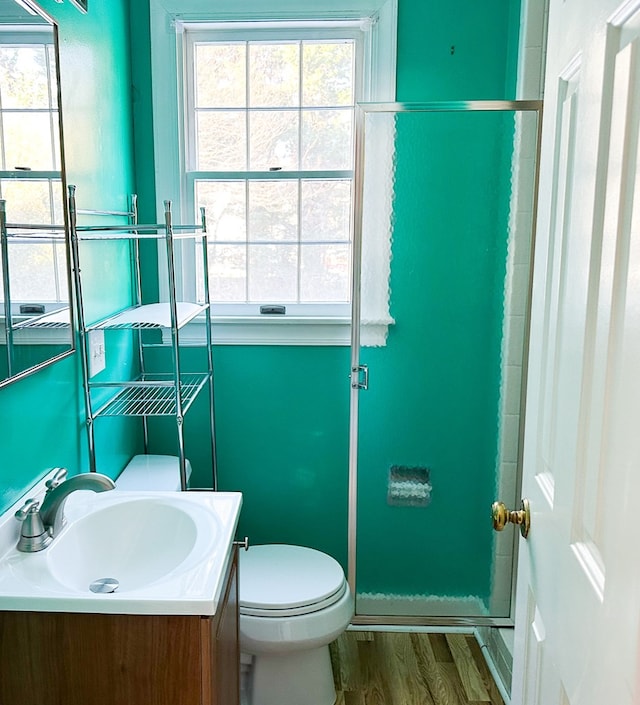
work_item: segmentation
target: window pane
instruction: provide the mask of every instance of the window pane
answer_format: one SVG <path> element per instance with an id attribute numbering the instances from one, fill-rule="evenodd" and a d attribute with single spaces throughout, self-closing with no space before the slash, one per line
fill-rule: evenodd
<path id="1" fill-rule="evenodd" d="M 300 283 L 300 301 L 307 303 L 326 301 L 334 303 L 349 301 L 350 276 L 349 257 L 350 245 L 302 245 L 301 250 Z"/>
<path id="2" fill-rule="evenodd" d="M 9 264 L 11 295 L 11 300 L 56 301 L 56 290 L 55 271 L 53 265 L 53 247 L 52 243 L 23 245 L 17 243 L 10 246 L 9 251 Z"/>
<path id="3" fill-rule="evenodd" d="M 64 204 L 62 182 L 60 181 L 51 181 L 51 188 L 53 196 L 53 223 L 58 224 L 62 224 L 64 221 Z M 43 223 L 47 221 L 39 221 Z"/>
<path id="4" fill-rule="evenodd" d="M 350 270 L 349 245 L 303 245 L 301 249 L 300 302 L 348 302 L 350 298 Z"/>
<path id="5" fill-rule="evenodd" d="M 210 296 L 212 301 L 223 302 L 246 302 L 246 245 L 221 245 L 209 244 L 208 250 L 210 285 Z"/>
<path id="6" fill-rule="evenodd" d="M 195 103 L 196 107 L 233 107 L 238 108 L 246 106 L 246 44 L 200 44 L 195 46 L 196 60 L 196 96 Z"/>
<path id="7" fill-rule="evenodd" d="M 2 181 L 2 197 L 6 199 L 7 221 L 17 223 L 52 223 L 52 213 L 50 200 L 49 183 L 44 180 L 19 180 L 10 179 Z M 54 192 L 59 200 L 56 209 L 56 223 L 62 223 L 61 206 L 61 189 L 60 182 L 56 182 Z"/>
<path id="8" fill-rule="evenodd" d="M 283 107 L 299 105 L 299 43 L 287 43 L 267 44 L 251 42 L 249 48 L 249 106 L 254 107 Z"/>
<path id="9" fill-rule="evenodd" d="M 69 302 L 69 295 L 68 290 L 66 248 L 64 244 L 56 242 L 53 247 L 53 250 L 55 258 L 55 267 L 57 271 L 57 277 L 59 293 L 57 297 L 57 301 Z"/>
<path id="10" fill-rule="evenodd" d="M 249 183 L 249 241 L 261 240 L 276 241 L 298 240 L 298 182 L 290 179 L 280 181 L 258 181 Z"/>
<path id="11" fill-rule="evenodd" d="M 312 43 L 304 42 L 303 47 L 303 67 L 302 106 L 345 106 L 354 104 L 353 76 L 353 42 L 337 43 Z"/>
<path id="12" fill-rule="evenodd" d="M 299 119 L 299 111 L 284 111 L 251 112 L 249 117 L 250 123 L 250 170 L 268 170 L 273 167 L 277 167 L 281 169 L 298 169 Z"/>
<path id="13" fill-rule="evenodd" d="M 338 110 L 302 110 L 302 170 L 319 169 L 352 169 L 352 113 L 351 109 L 342 109 Z"/>
<path id="14" fill-rule="evenodd" d="M 303 180 L 301 188 L 301 240 L 334 240 L 349 241 L 350 231 L 351 181 L 317 181 Z"/>
<path id="15" fill-rule="evenodd" d="M 50 116 L 46 113 L 18 113 L 5 113 L 3 117 L 4 127 L 5 164 L 7 169 L 12 169 L 17 166 L 22 167 L 28 167 L 34 170 L 54 170 Z"/>
<path id="16" fill-rule="evenodd" d="M 62 152 L 60 145 L 59 115 L 57 111 L 53 111 L 50 113 L 51 129 L 51 133 L 53 136 L 53 167 L 55 171 L 60 171 L 62 167 L 61 166 L 60 156 Z"/>
<path id="17" fill-rule="evenodd" d="M 297 245 L 249 245 L 249 301 L 254 302 L 293 302 L 297 300 L 297 283 L 298 249 Z"/>
<path id="18" fill-rule="evenodd" d="M 209 240 L 232 241 L 246 241 L 246 189 L 244 181 L 220 182 L 197 181 L 196 186 L 196 205 L 206 207 L 207 227 Z"/>
<path id="19" fill-rule="evenodd" d="M 244 171 L 246 167 L 246 132 L 245 113 L 240 111 L 206 112 L 198 111 L 196 115 L 197 125 L 197 168 L 201 170 Z"/>
<path id="20" fill-rule="evenodd" d="M 0 85 L 2 89 L 2 109 L 49 109 L 49 81 L 46 62 L 45 45 L 40 46 L 8 47 L 0 47 Z"/>
<path id="21" fill-rule="evenodd" d="M 56 63 L 56 55 L 54 45 L 47 45 L 47 53 L 49 64 L 49 87 L 51 99 L 51 108 L 58 109 L 58 87 Z"/>

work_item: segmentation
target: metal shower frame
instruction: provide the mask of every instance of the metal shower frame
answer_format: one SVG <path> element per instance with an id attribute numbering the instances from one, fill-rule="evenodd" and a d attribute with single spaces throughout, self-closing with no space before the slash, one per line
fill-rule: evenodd
<path id="1" fill-rule="evenodd" d="M 402 102 L 384 103 L 364 103 L 356 105 L 355 124 L 355 167 L 353 221 L 353 253 L 351 347 L 351 368 L 348 514 L 348 580 L 352 593 L 356 597 L 358 452 L 358 413 L 359 393 L 363 385 L 360 380 L 360 372 L 368 373 L 360 364 L 360 327 L 361 305 L 360 294 L 362 274 L 361 266 L 364 172 L 365 118 L 368 113 L 404 113 L 453 112 L 528 112 L 537 114 L 537 139 L 533 202 L 533 212 L 528 299 L 525 318 L 525 332 L 523 362 L 523 381 L 520 405 L 520 420 L 516 491 L 520 494 L 522 469 L 522 445 L 526 396 L 526 386 L 533 263 L 535 244 L 543 102 L 539 100 L 476 100 L 472 101 L 409 103 Z M 511 604 L 511 616 L 504 618 L 485 616 L 470 617 L 466 616 L 423 616 L 367 615 L 356 613 L 352 623 L 356 625 L 374 625 L 458 627 L 492 626 L 497 627 L 513 626 L 513 613 L 516 581 L 512 579 Z M 512 576 L 517 562 L 517 541 L 514 535 Z"/>

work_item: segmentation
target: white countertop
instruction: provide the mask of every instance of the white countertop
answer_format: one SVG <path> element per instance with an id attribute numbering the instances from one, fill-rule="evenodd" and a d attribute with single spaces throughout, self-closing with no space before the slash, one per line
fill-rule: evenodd
<path id="1" fill-rule="evenodd" d="M 242 501 L 241 493 L 206 492 L 129 492 L 114 490 L 97 494 L 89 491 L 77 491 L 69 495 L 65 508 L 67 524 L 47 548 L 35 553 L 18 552 L 16 548 L 20 525 L 13 515 L 27 497 L 40 497 L 43 491 L 44 479 L 0 518 L 0 610 L 123 614 L 212 615 L 216 613 L 230 557 Z M 88 588 L 91 580 L 114 576 L 121 584 L 115 592 L 106 594 L 91 592 Z M 103 556 L 105 560 L 104 574 L 95 575 L 91 572 L 101 572 Z M 152 571 L 144 569 L 149 561 L 153 562 Z M 129 517 L 137 520 L 129 526 Z"/>

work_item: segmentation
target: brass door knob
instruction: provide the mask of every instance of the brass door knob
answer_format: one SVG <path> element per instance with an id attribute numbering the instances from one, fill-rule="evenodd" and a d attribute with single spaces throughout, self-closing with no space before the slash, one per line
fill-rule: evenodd
<path id="1" fill-rule="evenodd" d="M 502 531 L 508 523 L 519 525 L 521 534 L 526 539 L 530 528 L 530 505 L 527 499 L 521 501 L 521 510 L 508 510 L 503 502 L 497 501 L 493 503 L 492 510 L 493 528 L 497 531 Z"/>

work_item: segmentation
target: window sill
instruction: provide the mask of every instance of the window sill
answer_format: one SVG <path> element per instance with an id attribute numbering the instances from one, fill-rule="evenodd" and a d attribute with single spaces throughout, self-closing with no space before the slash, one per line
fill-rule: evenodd
<path id="1" fill-rule="evenodd" d="M 349 346 L 351 342 L 351 319 L 347 317 L 335 317 L 269 316 L 246 316 L 242 317 L 224 316 L 212 316 L 212 340 L 215 345 L 277 345 L 300 346 Z M 363 323 L 361 330 L 361 346 L 385 346 L 389 325 L 395 321 L 391 320 L 387 322 Z M 180 345 L 202 346 L 206 343 L 205 318 L 198 318 L 180 330 Z M 167 330 L 162 340 L 167 344 L 171 338 Z"/>

